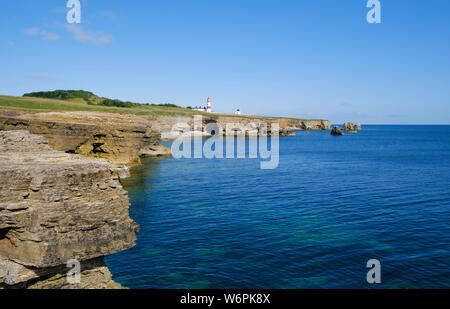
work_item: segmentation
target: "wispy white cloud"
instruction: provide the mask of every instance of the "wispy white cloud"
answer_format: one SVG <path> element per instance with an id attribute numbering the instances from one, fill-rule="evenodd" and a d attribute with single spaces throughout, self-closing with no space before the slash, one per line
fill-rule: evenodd
<path id="1" fill-rule="evenodd" d="M 72 34 L 74 39 L 77 41 L 85 43 L 91 43 L 97 45 L 104 45 L 112 42 L 113 39 L 112 36 L 103 32 L 93 32 L 85 30 L 82 26 L 73 24 L 68 24 L 64 26 L 66 30 Z"/>
<path id="2" fill-rule="evenodd" d="M 49 32 L 45 30 L 41 30 L 41 29 L 37 27 L 33 27 L 24 30 L 24 34 L 27 35 L 32 36 L 36 36 L 40 37 L 44 40 L 53 41 L 59 40 L 60 38 L 60 36 L 56 34 Z"/>
<path id="3" fill-rule="evenodd" d="M 40 74 L 30 74 L 32 75 L 27 75 L 24 77 L 28 79 L 39 80 L 52 80 L 50 81 L 60 80 L 60 78 L 48 76 Z"/>
<path id="4" fill-rule="evenodd" d="M 102 11 L 98 14 L 101 16 L 106 18 L 110 20 L 117 20 L 118 17 L 116 13 L 112 11 L 104 10 L 106 11 Z"/>
<path id="5" fill-rule="evenodd" d="M 41 35 L 44 40 L 58 40 L 61 38 L 56 34 L 45 31 L 41 31 L 40 35 Z"/>
<path id="6" fill-rule="evenodd" d="M 31 28 L 29 28 L 24 30 L 24 33 L 27 35 L 35 36 L 39 34 L 40 30 L 39 28 L 35 27 Z"/>

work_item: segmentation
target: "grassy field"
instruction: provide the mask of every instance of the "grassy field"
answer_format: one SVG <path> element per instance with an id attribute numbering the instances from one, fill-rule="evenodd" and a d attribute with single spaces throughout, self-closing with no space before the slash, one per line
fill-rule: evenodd
<path id="1" fill-rule="evenodd" d="M 47 112 L 70 111 L 85 111 L 110 112 L 143 115 L 184 115 L 201 114 L 201 112 L 196 112 L 189 109 L 183 108 L 160 106 L 144 105 L 131 108 L 109 106 L 93 105 L 87 104 L 84 100 L 80 99 L 63 100 L 39 98 L 27 97 L 17 97 L 0 95 L 0 108 L 37 112 Z"/>
<path id="2" fill-rule="evenodd" d="M 153 105 L 140 105 L 131 108 L 110 106 L 94 105 L 89 104 L 82 99 L 59 100 L 55 99 L 28 97 L 20 97 L 0 95 L 0 109 L 8 109 L 24 111 L 39 112 L 77 111 L 109 112 L 129 114 L 142 115 L 190 116 L 195 115 L 203 115 L 215 118 L 220 116 L 231 117 L 236 117 L 238 116 L 231 114 L 219 114 L 217 113 L 211 114 L 204 112 L 194 111 L 190 109 L 179 107 L 173 107 Z M 247 118 L 262 118 L 266 119 L 281 118 L 287 118 L 285 117 L 274 117 L 256 116 L 240 115 L 238 117 Z M 301 119 L 305 121 L 310 119 Z"/>

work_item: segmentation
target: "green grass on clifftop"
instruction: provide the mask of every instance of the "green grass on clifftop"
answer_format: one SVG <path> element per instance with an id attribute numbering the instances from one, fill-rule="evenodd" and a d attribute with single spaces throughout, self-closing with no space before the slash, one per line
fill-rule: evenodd
<path id="1" fill-rule="evenodd" d="M 90 92 L 79 90 L 56 90 L 58 91 L 28 93 L 21 97 L 0 95 L 0 109 L 8 109 L 35 112 L 46 112 L 79 111 L 110 112 L 127 114 L 144 115 L 186 116 L 203 115 L 214 118 L 221 116 L 229 117 L 252 118 L 268 119 L 281 118 L 287 117 L 276 117 L 254 116 L 242 115 L 238 116 L 231 114 L 221 114 L 215 113 L 211 114 L 204 112 L 194 111 L 190 109 L 181 107 L 171 104 L 163 104 L 159 105 L 151 104 L 141 104 L 99 97 Z M 313 120 L 311 119 L 300 119 L 303 120 Z"/>
<path id="2" fill-rule="evenodd" d="M 136 106 L 130 107 L 122 107 L 114 106 L 112 102 L 110 107 L 108 103 L 104 105 L 96 104 L 90 104 L 79 98 L 75 98 L 66 100 L 41 98 L 37 97 L 28 97 L 30 96 L 20 97 L 8 96 L 0 95 L 0 108 L 26 111 L 37 112 L 49 112 L 72 111 L 84 111 L 107 112 L 111 112 L 141 115 L 184 115 L 201 114 L 200 112 L 196 112 L 186 108 L 166 106 L 152 105 L 136 104 Z"/>

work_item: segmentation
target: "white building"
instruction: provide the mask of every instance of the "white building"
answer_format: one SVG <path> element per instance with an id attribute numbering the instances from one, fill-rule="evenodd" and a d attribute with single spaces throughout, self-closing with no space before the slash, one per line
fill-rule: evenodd
<path id="1" fill-rule="evenodd" d="M 192 109 L 192 110 L 197 111 L 206 112 L 206 108 L 204 107 L 195 107 L 193 108 Z"/>

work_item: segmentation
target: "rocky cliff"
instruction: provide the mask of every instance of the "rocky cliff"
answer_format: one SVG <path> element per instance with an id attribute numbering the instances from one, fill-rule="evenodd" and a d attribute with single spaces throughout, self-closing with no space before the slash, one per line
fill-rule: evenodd
<path id="1" fill-rule="evenodd" d="M 3 287 L 18 286 L 34 288 L 110 288 L 119 287 L 111 279 L 111 275 L 103 263 L 103 256 L 121 251 L 134 246 L 138 227 L 130 218 L 128 212 L 129 204 L 127 192 L 122 188 L 118 178 L 127 174 L 128 169 L 99 159 L 87 159 L 80 156 L 53 150 L 44 137 L 30 134 L 26 131 L 0 131 L 0 177 L 2 182 L 0 188 L 0 278 Z M 81 262 L 81 282 L 77 285 L 69 285 L 66 280 L 66 263 L 73 258 Z M 17 125 L 22 126 L 28 123 L 24 122 Z"/>
<path id="2" fill-rule="evenodd" d="M 331 130 L 331 122 L 324 120 L 306 120 L 286 118 L 273 118 L 211 115 L 212 116 L 203 116 L 199 126 L 195 124 L 194 117 L 190 116 L 147 116 L 139 116 L 131 114 L 127 114 L 96 112 L 61 112 L 39 113 L 0 110 L 0 130 L 26 130 L 33 134 L 44 136 L 53 149 L 75 154 L 79 154 L 87 157 L 102 158 L 116 164 L 135 165 L 140 165 L 140 157 L 147 156 L 167 156 L 171 154 L 170 149 L 160 145 L 160 139 L 174 139 L 187 130 L 199 132 L 208 132 L 207 127 L 216 134 L 232 135 L 249 130 L 248 135 L 270 134 L 273 123 L 278 123 L 281 136 L 294 136 L 296 130 Z M 220 127 L 221 132 L 216 132 Z"/>
<path id="3" fill-rule="evenodd" d="M 255 131 L 256 136 L 263 131 L 265 132 L 270 131 L 273 123 L 278 123 L 281 135 L 291 136 L 293 131 L 307 130 L 331 130 L 331 122 L 326 120 L 305 120 L 290 118 L 247 117 L 237 116 L 223 116 L 213 115 L 211 116 L 203 116 L 202 121 L 200 126 L 196 125 L 193 117 L 187 116 L 147 116 L 153 127 L 156 131 L 160 132 L 163 139 L 173 139 L 177 137 L 187 129 L 194 131 L 207 131 L 206 127 L 214 128 L 214 123 L 222 130 L 223 135 L 232 135 L 238 132 L 248 130 Z M 217 134 L 220 132 L 213 132 Z"/>
<path id="4" fill-rule="evenodd" d="M 362 130 L 362 125 L 359 123 L 349 122 L 345 122 L 343 126 L 343 130 L 344 130 L 350 133 L 355 133 Z"/>
<path id="5" fill-rule="evenodd" d="M 105 159 L 115 164 L 140 165 L 140 156 L 161 156 L 170 155 L 170 150 L 160 145 L 160 133 L 153 129 L 149 121 L 136 115 L 126 114 L 95 112 L 75 112 L 35 113 L 0 110 L 0 130 L 26 130 L 33 134 L 44 136 L 48 140 L 49 144 L 53 149 L 85 156 Z"/>
<path id="6" fill-rule="evenodd" d="M 230 134 L 250 128 L 270 131 L 273 123 L 279 123 L 284 135 L 289 135 L 294 130 L 326 130 L 331 128 L 329 121 L 270 118 L 228 117 L 215 115 L 203 117 L 200 125 L 196 128 L 192 117 L 178 116 L 140 116 L 128 114 L 93 112 L 63 112 L 37 113 L 0 110 L 0 249 L 0 288 L 116 288 L 121 286 L 112 281 L 110 272 L 103 262 L 103 256 L 122 251 L 134 246 L 138 226 L 129 218 L 128 211 L 129 204 L 127 192 L 123 190 L 118 178 L 128 176 L 128 169 L 122 165 L 139 165 L 141 156 L 162 156 L 170 154 L 170 150 L 160 145 L 161 133 L 173 138 L 181 132 L 176 128 L 177 124 L 184 124 L 193 130 L 204 130 L 208 125 L 215 124 L 223 128 L 223 134 Z M 69 284 L 66 279 L 67 268 L 65 263 L 74 259 L 81 263 L 81 281 L 77 284 Z"/>

